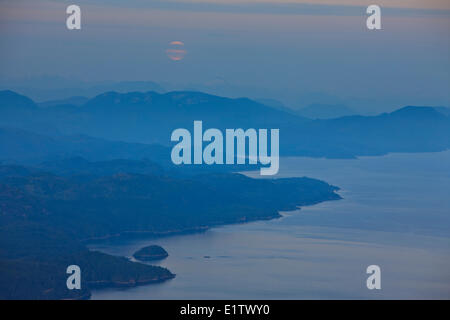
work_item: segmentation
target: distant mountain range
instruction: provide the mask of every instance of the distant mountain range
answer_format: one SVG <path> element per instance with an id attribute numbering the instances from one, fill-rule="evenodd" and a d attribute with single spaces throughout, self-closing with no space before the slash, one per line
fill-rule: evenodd
<path id="1" fill-rule="evenodd" d="M 155 144 L 147 144 L 129 143 L 117 141 L 109 141 L 104 139 L 94 138 L 83 135 L 45 135 L 21 129 L 7 128 L 0 128 L 0 159 L 12 162 L 30 163 L 34 164 L 50 160 L 80 157 L 95 161 L 118 159 L 152 159 L 163 164 L 168 164 L 170 160 L 170 148 Z"/>
<path id="2" fill-rule="evenodd" d="M 77 140 L 80 135 L 115 141 L 130 143 L 171 145 L 170 136 L 173 130 L 180 127 L 192 129 L 193 120 L 202 120 L 205 128 L 218 128 L 223 130 L 227 128 L 280 128 L 280 154 L 285 155 L 349 158 L 364 155 L 379 155 L 391 152 L 420 152 L 445 150 L 450 147 L 450 119 L 446 108 L 418 107 L 405 107 L 391 113 L 386 113 L 375 116 L 349 116 L 331 119 L 312 120 L 244 98 L 238 99 L 230 99 L 197 92 L 171 92 L 166 94 L 133 92 L 127 93 L 107 92 L 87 101 L 82 106 L 65 103 L 44 108 L 38 106 L 31 99 L 10 91 L 1 91 L 0 96 L 0 127 L 17 128 L 42 135 L 32 139 L 16 132 L 17 139 L 4 138 L 3 141 L 10 144 L 7 149 L 13 150 L 18 148 L 17 154 L 26 154 L 21 145 L 26 145 L 33 149 L 33 141 L 50 137 L 59 140 Z M 8 151 L 3 148 L 2 158 L 8 155 Z M 129 146 L 122 145 L 123 150 L 130 150 Z M 46 152 L 44 148 L 35 155 Z M 17 142 L 16 148 L 10 145 Z M 143 158 L 136 153 L 134 157 Z M 38 150 L 42 147 L 34 145 Z M 45 145 L 52 145 L 50 141 Z M 85 154 L 80 155 L 89 158 Z"/>
<path id="3" fill-rule="evenodd" d="M 86 103 L 89 99 L 89 98 L 82 96 L 74 96 L 65 99 L 55 100 L 51 100 L 39 103 L 38 104 L 39 107 L 46 107 L 61 106 L 65 105 L 70 106 L 81 106 Z"/>
<path id="4" fill-rule="evenodd" d="M 314 119 L 329 119 L 353 115 L 357 115 L 357 112 L 348 107 L 344 105 L 338 104 L 334 105 L 324 104 L 312 104 L 298 110 L 295 110 L 296 114 L 300 115 L 300 116 L 309 118 Z"/>
<path id="5" fill-rule="evenodd" d="M 434 107 L 435 110 L 447 116 L 450 116 L 450 107 Z"/>
<path id="6" fill-rule="evenodd" d="M 145 92 L 150 91 L 163 92 L 166 90 L 158 84 L 152 81 L 108 81 L 95 83 L 85 82 L 65 78 L 48 76 L 50 77 L 42 77 L 26 80 L 20 80 L 16 82 L 4 79 L 0 79 L 0 90 L 8 88 L 13 88 L 12 90 L 16 91 L 33 98 L 37 101 L 44 103 L 51 101 L 66 100 L 70 97 L 84 97 L 91 98 L 105 92 L 114 91 L 124 93 L 128 92 L 141 91 Z"/>

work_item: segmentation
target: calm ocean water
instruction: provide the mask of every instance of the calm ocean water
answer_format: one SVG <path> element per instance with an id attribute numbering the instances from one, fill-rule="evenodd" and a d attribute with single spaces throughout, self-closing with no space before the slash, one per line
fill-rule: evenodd
<path id="1" fill-rule="evenodd" d="M 95 244 L 91 248 L 112 254 L 130 257 L 137 249 L 150 244 L 162 245 L 169 253 L 169 257 L 158 264 L 177 274 L 176 278 L 164 283 L 127 289 L 108 289 L 93 291 L 92 299 L 270 299 L 337 298 L 341 299 L 404 298 L 450 298 L 450 151 L 438 153 L 416 154 L 392 154 L 381 157 L 367 157 L 354 160 L 339 160 L 300 158 L 282 158 L 278 177 L 306 176 L 320 179 L 340 187 L 343 200 L 327 202 L 286 213 L 280 219 L 214 228 L 204 233 L 145 240 L 120 240 L 113 244 Z M 381 267 L 381 290 L 368 290 L 366 286 L 366 267 L 375 263 Z M 251 176 L 259 177 L 258 173 L 247 173 Z"/>

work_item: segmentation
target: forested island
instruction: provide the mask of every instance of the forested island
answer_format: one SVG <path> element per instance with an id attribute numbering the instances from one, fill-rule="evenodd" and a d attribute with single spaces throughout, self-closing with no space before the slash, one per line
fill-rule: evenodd
<path id="1" fill-rule="evenodd" d="M 165 259 L 168 255 L 167 251 L 163 248 L 157 245 L 151 245 L 140 249 L 133 254 L 133 257 L 138 260 L 143 261 L 152 261 Z"/>

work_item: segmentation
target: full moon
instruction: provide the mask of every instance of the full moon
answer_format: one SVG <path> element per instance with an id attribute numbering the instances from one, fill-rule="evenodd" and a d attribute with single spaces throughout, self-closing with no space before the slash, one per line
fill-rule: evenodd
<path id="1" fill-rule="evenodd" d="M 186 54 L 186 50 L 184 48 L 184 43 L 180 41 L 174 41 L 170 42 L 169 47 L 166 51 L 167 56 L 172 60 L 175 61 L 179 61 L 183 59 Z"/>

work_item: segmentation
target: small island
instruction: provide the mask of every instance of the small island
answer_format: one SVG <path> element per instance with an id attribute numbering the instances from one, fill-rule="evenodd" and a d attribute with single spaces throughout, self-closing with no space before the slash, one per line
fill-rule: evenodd
<path id="1" fill-rule="evenodd" d="M 167 251 L 161 247 L 157 245 L 151 245 L 146 247 L 142 248 L 133 254 L 133 257 L 138 260 L 143 261 L 148 261 L 161 260 L 167 257 L 168 255 Z"/>

